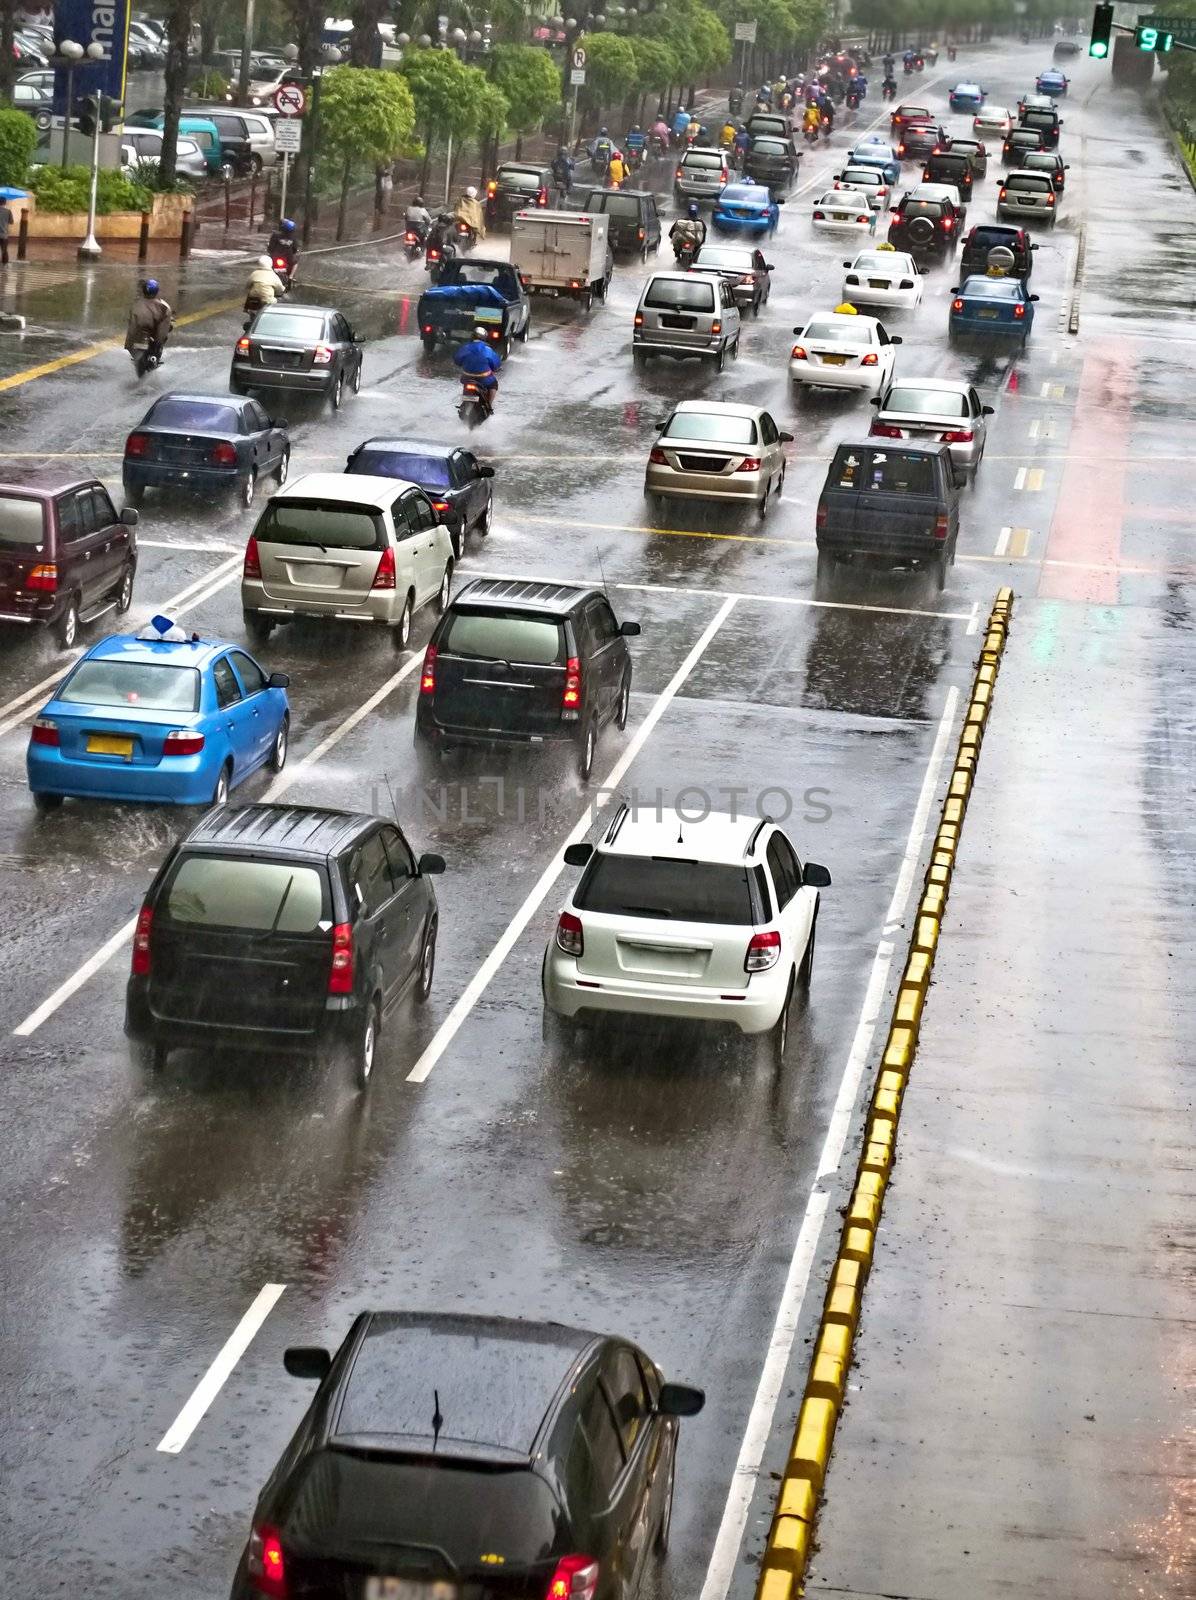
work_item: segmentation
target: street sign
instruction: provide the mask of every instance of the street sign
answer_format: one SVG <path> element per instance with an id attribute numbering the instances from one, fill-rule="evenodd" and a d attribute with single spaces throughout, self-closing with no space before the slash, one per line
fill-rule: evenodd
<path id="1" fill-rule="evenodd" d="M 586 79 L 586 74 L 584 69 L 573 68 L 571 72 L 571 85 L 574 87 L 580 87 L 585 85 Z"/>
<path id="2" fill-rule="evenodd" d="M 736 21 L 734 36 L 736 42 L 755 43 L 757 34 L 757 21 Z"/>
<path id="3" fill-rule="evenodd" d="M 282 118 L 275 124 L 275 146 L 278 153 L 291 155 L 298 154 L 301 148 L 302 122 L 296 117 L 287 116 Z"/>
<path id="4" fill-rule="evenodd" d="M 303 114 L 306 104 L 306 97 L 302 85 L 284 82 L 274 93 L 273 102 L 280 115 L 284 117 L 297 117 Z"/>
<path id="5" fill-rule="evenodd" d="M 587 59 L 585 49 L 579 46 L 574 49 L 572 53 L 572 67 L 579 70 L 585 68 Z"/>
<path id="6" fill-rule="evenodd" d="M 1173 39 L 1187 43 L 1196 44 L 1196 18 L 1190 17 L 1157 15 L 1140 13 L 1137 18 L 1139 29 L 1152 29 L 1159 38 L 1170 35 Z M 1150 49 L 1157 46 L 1139 46 Z"/>

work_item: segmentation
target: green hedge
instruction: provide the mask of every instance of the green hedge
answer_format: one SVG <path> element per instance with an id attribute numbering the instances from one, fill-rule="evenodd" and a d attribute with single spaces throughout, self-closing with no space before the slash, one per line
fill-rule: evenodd
<path id="1" fill-rule="evenodd" d="M 0 186 L 25 187 L 28 165 L 37 144 L 38 136 L 34 120 L 22 111 L 3 109 L 0 113 Z"/>
<path id="2" fill-rule="evenodd" d="M 65 171 L 56 166 L 46 166 L 35 173 L 27 185 L 36 197 L 39 210 L 50 213 L 73 213 L 88 211 L 90 192 L 90 170 L 82 166 L 68 167 Z M 148 210 L 152 204 L 152 191 L 130 181 L 117 171 L 99 171 L 97 188 L 97 215 L 115 212 Z"/>

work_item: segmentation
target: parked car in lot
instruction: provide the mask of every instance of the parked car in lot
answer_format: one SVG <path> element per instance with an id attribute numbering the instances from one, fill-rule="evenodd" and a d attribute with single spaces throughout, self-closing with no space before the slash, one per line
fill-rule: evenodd
<path id="1" fill-rule="evenodd" d="M 713 359 L 718 370 L 722 369 L 728 353 L 737 354 L 742 319 L 733 291 L 723 278 L 677 271 L 653 274 L 642 291 L 633 326 L 633 361 L 640 365 L 651 355 Z"/>
<path id="2" fill-rule="evenodd" d="M 370 1310 L 359 1313 L 338 1352 L 292 1347 L 283 1357 L 288 1373 L 320 1383 L 307 1413 L 260 1496 L 232 1589 L 232 1600 L 257 1600 L 262 1595 L 350 1595 L 365 1600 L 461 1600 L 500 1595 L 555 1600 L 624 1600 L 641 1592 L 668 1548 L 680 1418 L 702 1410 L 703 1391 L 667 1382 L 658 1367 L 627 1339 L 551 1324 L 470 1315 Z"/>
<path id="3" fill-rule="evenodd" d="M 122 164 L 131 170 L 131 175 L 136 181 L 136 167 L 141 163 L 156 163 L 160 161 L 164 134 L 155 130 L 128 129 L 122 140 Z M 208 174 L 207 161 L 197 142 L 192 138 L 179 137 L 176 142 L 176 170 L 179 176 L 195 182 L 203 181 Z"/>
<path id="4" fill-rule="evenodd" d="M 423 489 L 452 537 L 455 558 L 461 559 L 470 530 L 484 539 L 491 530 L 493 514 L 492 482 L 495 475 L 493 466 L 480 464 L 472 451 L 409 437 L 374 437 L 363 442 L 347 457 L 347 474 L 400 479 Z"/>
<path id="5" fill-rule="evenodd" d="M 415 749 L 435 754 L 457 747 L 563 743 L 575 746 L 581 779 L 590 778 L 601 728 L 611 722 L 621 730 L 627 725 L 633 663 L 625 640 L 640 633 L 639 622 L 617 620 L 605 592 L 583 585 L 512 579 L 477 580 L 456 594 L 427 646 L 416 709 Z"/>
<path id="6" fill-rule="evenodd" d="M 0 625 L 49 626 L 62 649 L 74 647 L 80 626 L 113 611 L 123 615 L 131 607 L 137 561 L 136 510 L 129 508 L 118 514 L 105 487 L 96 478 L 52 472 L 35 472 L 0 483 Z"/>
<path id="7" fill-rule="evenodd" d="M 974 476 L 985 451 L 988 418 L 995 408 L 982 402 L 977 390 L 963 379 L 903 378 L 891 381 L 871 403 L 878 409 L 870 429 L 870 436 L 921 443 L 946 443 L 959 476 Z"/>
<path id="8" fill-rule="evenodd" d="M 265 764 L 280 772 L 286 760 L 289 732 L 288 677 L 268 673 L 241 647 L 188 634 L 165 617 L 157 617 L 136 635 L 114 635 L 96 644 L 81 657 L 33 721 L 27 753 L 27 778 L 38 811 L 53 811 L 67 798 L 221 806 L 233 788 Z"/>
<path id="9" fill-rule="evenodd" d="M 273 118 L 264 113 L 241 109 L 232 109 L 226 104 L 210 106 L 195 106 L 196 113 L 210 118 L 217 128 L 223 149 L 234 154 L 238 170 L 246 172 L 258 172 L 277 164 L 280 158 L 276 149 Z"/>
<path id="10" fill-rule="evenodd" d="M 565 863 L 585 870 L 563 905 L 543 959 L 542 980 L 546 1016 L 564 1022 L 593 1021 L 603 1013 L 724 1023 L 748 1035 L 768 1035 L 776 1064 L 784 1057 L 793 1000 L 808 991 L 813 967 L 820 889 L 831 884 L 826 868 L 800 859 L 783 829 L 768 820 L 710 812 L 696 823 L 644 812 L 634 815 L 623 804 L 595 844 L 575 843 L 565 850 Z"/>
<path id="11" fill-rule="evenodd" d="M 155 402 L 126 440 L 122 473 L 126 504 L 140 506 L 146 488 L 182 487 L 209 490 L 235 490 L 246 507 L 252 504 L 259 482 L 272 474 L 282 486 L 289 472 L 290 442 L 286 421 L 270 418 L 257 400 L 178 393 L 165 395 Z"/>
<path id="12" fill-rule="evenodd" d="M 871 439 L 861 443 L 840 443 L 826 476 L 815 513 L 819 587 L 831 579 L 839 562 L 864 562 L 931 570 L 938 590 L 945 587 L 947 571 L 954 561 L 959 528 L 959 478 L 947 444 L 890 444 Z"/>
<path id="13" fill-rule="evenodd" d="M 317 473 L 294 480 L 268 501 L 246 546 L 241 589 L 244 620 L 253 637 L 264 640 L 277 623 L 303 617 L 376 624 L 390 629 L 396 649 L 407 648 L 414 612 L 432 603 L 442 612 L 448 604 L 454 561 L 451 534 L 435 512 L 428 494 L 415 484 L 381 476 Z"/>
<path id="14" fill-rule="evenodd" d="M 336 308 L 276 303 L 258 312 L 234 348 L 229 384 L 234 395 L 273 389 L 328 398 L 334 410 L 340 408 L 347 383 L 356 394 L 361 388 L 363 348 L 347 319 Z"/>
<path id="15" fill-rule="evenodd" d="M 755 504 L 762 518 L 767 515 L 771 495 L 780 496 L 785 478 L 784 444 L 792 441 L 793 435 L 779 430 L 769 411 L 754 406 L 735 403 L 696 400 L 679 402 L 663 424 L 649 454 L 644 487 L 645 496 Z"/>
<path id="16" fill-rule="evenodd" d="M 146 1063 L 160 1070 L 173 1049 L 275 1051 L 287 1056 L 327 1054 L 362 1089 L 370 1080 L 386 1015 L 411 992 L 422 1002 L 432 990 L 439 909 L 430 878 L 445 869 L 441 855 L 416 856 L 396 822 L 381 817 L 321 808 L 264 804 L 240 808 L 214 807 L 170 850 L 150 885 L 137 918 L 126 997 L 125 1031 Z"/>

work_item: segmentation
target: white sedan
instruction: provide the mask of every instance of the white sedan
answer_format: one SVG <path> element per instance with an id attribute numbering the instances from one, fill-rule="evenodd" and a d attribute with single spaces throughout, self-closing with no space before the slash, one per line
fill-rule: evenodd
<path id="1" fill-rule="evenodd" d="M 861 251 L 851 262 L 844 262 L 845 274 L 843 288 L 843 300 L 852 303 L 910 308 L 919 305 L 923 297 L 924 278 L 912 256 L 889 248 Z"/>
<path id="2" fill-rule="evenodd" d="M 812 222 L 816 230 L 833 232 L 874 233 L 876 213 L 872 210 L 869 198 L 863 191 L 850 189 L 828 191 L 813 205 Z"/>
<path id="3" fill-rule="evenodd" d="M 879 169 L 856 165 L 849 165 L 835 177 L 834 190 L 858 190 L 867 194 L 871 209 L 879 211 L 889 198 L 890 188 L 883 174 Z"/>
<path id="4" fill-rule="evenodd" d="M 1008 108 L 986 105 L 974 115 L 972 124 L 974 133 L 979 137 L 986 135 L 998 135 L 1003 138 L 1009 133 L 1013 125 L 1013 118 Z"/>
<path id="5" fill-rule="evenodd" d="M 793 329 L 798 341 L 792 347 L 789 368 L 790 381 L 800 388 L 847 388 L 876 394 L 886 385 L 893 372 L 896 345 L 902 342 L 900 336 L 890 336 L 878 319 L 850 312 L 815 314 L 804 327 Z"/>

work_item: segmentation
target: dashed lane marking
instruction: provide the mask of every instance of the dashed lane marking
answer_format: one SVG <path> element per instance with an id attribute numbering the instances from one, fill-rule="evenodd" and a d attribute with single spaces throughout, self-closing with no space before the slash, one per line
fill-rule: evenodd
<path id="1" fill-rule="evenodd" d="M 92 359 L 101 354 L 124 347 L 123 337 L 113 337 L 0 379 L 0 392 L 11 390 Z M 185 314 L 175 319 L 175 328 L 187 326 L 241 306 L 241 299 L 220 301 L 201 310 Z"/>
<path id="2" fill-rule="evenodd" d="M 1022 465 L 1015 474 L 1014 487 L 1015 491 L 1023 491 L 1034 492 L 1041 491 L 1045 478 L 1044 468 L 1036 467 L 1029 467 Z"/>
<path id="3" fill-rule="evenodd" d="M 157 1447 L 159 1451 L 172 1454 L 180 1453 L 285 1289 L 285 1284 L 266 1283 L 262 1288 L 218 1354 Z"/>

